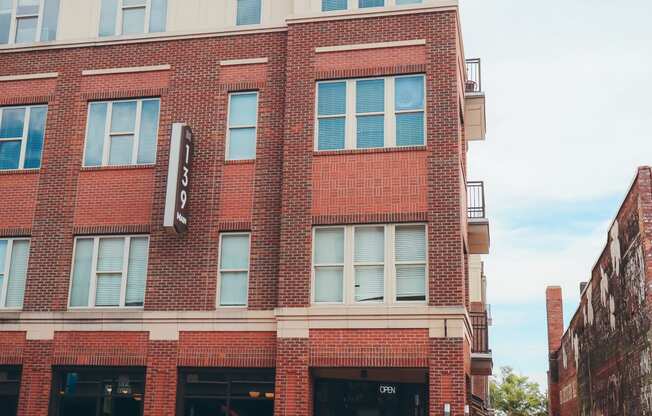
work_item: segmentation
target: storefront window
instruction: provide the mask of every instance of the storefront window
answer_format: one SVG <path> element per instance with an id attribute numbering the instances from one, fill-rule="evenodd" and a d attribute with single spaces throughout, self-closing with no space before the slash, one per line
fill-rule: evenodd
<path id="1" fill-rule="evenodd" d="M 428 407 L 427 403 L 426 386 L 422 384 L 415 384 L 387 382 L 319 379 L 315 382 L 315 416 L 388 416 L 403 415 L 426 416 Z"/>
<path id="2" fill-rule="evenodd" d="M 263 369 L 249 370 L 185 369 L 180 371 L 179 380 L 179 416 L 272 416 L 274 407 L 274 371 Z"/>
<path id="3" fill-rule="evenodd" d="M 82 369 L 61 369 L 55 370 L 53 380 L 54 386 L 53 415 L 62 416 L 142 416 L 145 378 L 145 369 L 93 368 L 84 368 Z"/>
<path id="4" fill-rule="evenodd" d="M 21 373 L 20 367 L 10 367 L 0 366 L 0 415 L 7 416 L 17 416 L 17 408 L 19 393 Z"/>

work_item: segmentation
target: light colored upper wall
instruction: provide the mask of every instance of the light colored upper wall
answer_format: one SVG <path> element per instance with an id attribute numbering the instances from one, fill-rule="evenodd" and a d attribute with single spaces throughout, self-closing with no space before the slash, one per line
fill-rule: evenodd
<path id="1" fill-rule="evenodd" d="M 396 5 L 396 0 L 386 0 L 386 6 L 382 8 L 357 9 L 358 0 L 349 0 L 349 11 L 321 12 L 321 0 L 262 0 L 262 17 L 260 25 L 236 26 L 237 0 L 168 0 L 166 33 L 149 34 L 148 37 L 169 34 L 186 34 L 233 31 L 237 29 L 246 30 L 275 27 L 285 27 L 289 18 L 309 18 L 330 17 L 339 18 L 349 15 L 363 15 L 381 12 L 404 12 L 435 7 L 457 7 L 458 0 L 423 0 L 423 4 L 413 4 L 401 6 Z M 117 39 L 115 38 L 99 38 L 98 34 L 101 8 L 101 0 L 60 0 L 60 11 L 56 43 L 60 43 Z M 0 48 L 26 47 L 28 43 L 19 45 L 4 45 Z"/>
<path id="2" fill-rule="evenodd" d="M 472 302 L 484 302 L 483 295 L 482 263 L 481 256 L 479 255 L 470 255 L 468 259 L 469 265 L 469 278 L 470 300 Z"/>

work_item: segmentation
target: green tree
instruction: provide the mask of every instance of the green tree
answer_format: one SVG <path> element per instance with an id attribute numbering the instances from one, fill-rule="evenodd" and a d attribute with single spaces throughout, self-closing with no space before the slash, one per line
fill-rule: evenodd
<path id="1" fill-rule="evenodd" d="M 548 412 L 547 398 L 545 394 L 541 393 L 538 383 L 532 382 L 526 376 L 522 376 L 514 373 L 513 369 L 509 367 L 501 367 L 501 376 L 497 379 L 491 379 L 490 386 L 491 401 L 497 415 L 502 416 L 546 416 Z"/>

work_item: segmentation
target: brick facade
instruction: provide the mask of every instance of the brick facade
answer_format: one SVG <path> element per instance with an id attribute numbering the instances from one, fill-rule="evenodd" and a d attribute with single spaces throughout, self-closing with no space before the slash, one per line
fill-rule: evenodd
<path id="1" fill-rule="evenodd" d="M 284 336 L 270 328 L 279 310 L 311 308 L 312 226 L 326 224 L 420 222 L 428 225 L 428 305 L 419 305 L 423 310 L 467 310 L 469 297 L 466 243 L 466 145 L 461 117 L 463 97 L 459 90 L 461 44 L 457 11 L 447 10 L 367 18 L 290 23 L 287 30 L 238 35 L 165 40 L 0 54 L 0 76 L 30 73 L 59 73 L 54 79 L 0 82 L 0 104 L 49 104 L 41 170 L 0 173 L 0 191 L 7 197 L 0 201 L 0 237 L 30 236 L 31 246 L 23 311 L 38 315 L 37 329 L 24 329 L 19 316 L 0 313 L 0 325 L 15 325 L 15 331 L 0 329 L 0 365 L 22 365 L 19 416 L 48 416 L 53 366 L 105 366 L 146 367 L 144 416 L 175 416 L 178 368 L 276 368 L 275 415 L 306 416 L 313 414 L 313 368 L 422 368 L 427 375 L 430 415 L 440 415 L 445 403 L 451 404 L 454 416 L 464 414 L 471 374 L 471 332 L 464 316 L 456 332 L 449 332 L 448 315 L 440 319 L 442 327 L 365 323 L 362 328 L 309 328 L 303 337 Z M 332 77 L 410 74 L 426 74 L 427 143 L 413 148 L 314 153 L 315 82 Z M 85 322 L 84 311 L 67 310 L 74 236 L 126 233 L 150 235 L 146 297 L 142 311 L 109 311 L 95 321 Z M 143 166 L 82 168 L 89 101 L 160 96 L 161 105 L 156 164 Z M 169 157 L 169 140 L 172 122 L 185 122 L 192 128 L 195 142 L 189 204 L 190 230 L 184 237 L 172 236 L 162 228 Z M 251 233 L 248 310 L 215 314 L 220 232 L 246 231 Z M 258 90 L 259 104 L 256 161 L 225 162 L 226 123 L 229 91 Z M 404 41 L 425 40 L 425 44 L 350 52 L 316 53 L 315 48 L 334 45 Z M 84 70 L 170 65 L 168 70 L 83 76 Z M 220 61 L 268 57 L 268 63 L 220 66 Z"/>

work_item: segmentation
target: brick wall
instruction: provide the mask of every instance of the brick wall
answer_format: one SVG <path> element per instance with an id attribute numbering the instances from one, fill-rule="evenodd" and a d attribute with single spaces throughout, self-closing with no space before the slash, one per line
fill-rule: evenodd
<path id="1" fill-rule="evenodd" d="M 652 215 L 652 178 L 649 166 L 638 170 L 637 178 L 624 201 L 609 231 L 607 243 L 592 272 L 591 279 L 581 299 L 579 307 L 559 344 L 552 342 L 550 378 L 551 401 L 559 400 L 559 408 L 552 407 L 553 415 L 572 416 L 596 412 L 606 415 L 635 414 L 643 415 L 652 412 L 649 399 L 652 388 L 650 381 L 652 354 L 649 292 L 647 288 L 652 280 L 650 257 L 652 244 L 650 222 Z"/>

